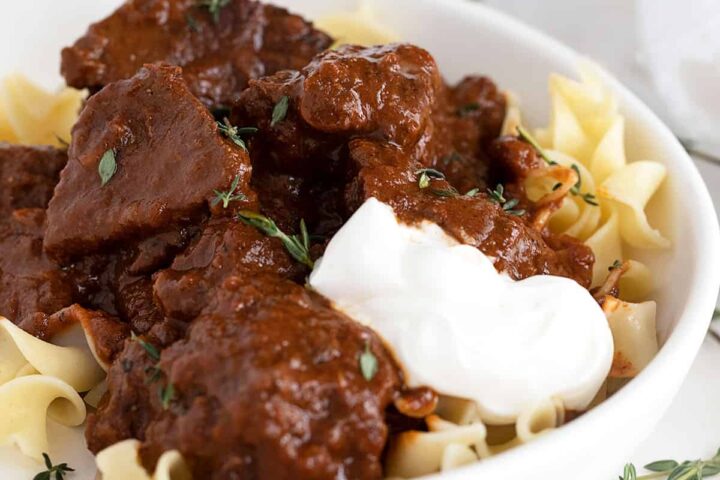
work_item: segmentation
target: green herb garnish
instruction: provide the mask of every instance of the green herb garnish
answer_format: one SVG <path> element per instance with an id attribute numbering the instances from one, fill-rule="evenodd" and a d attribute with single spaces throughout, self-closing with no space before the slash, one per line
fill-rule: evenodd
<path id="1" fill-rule="evenodd" d="M 457 109 L 457 115 L 464 117 L 468 116 L 471 113 L 476 111 L 480 109 L 480 105 L 476 102 L 474 102 L 462 106 Z"/>
<path id="2" fill-rule="evenodd" d="M 234 179 L 229 190 L 225 191 L 213 190 L 216 196 L 211 203 L 213 207 L 217 205 L 222 202 L 223 208 L 228 208 L 229 204 L 234 201 L 243 201 L 248 198 L 242 192 L 236 193 L 239 183 L 241 175 L 237 174 Z"/>
<path id="3" fill-rule="evenodd" d="M 57 140 L 63 148 L 68 149 L 69 147 L 69 142 L 68 142 L 58 135 L 56 134 L 55 136 Z"/>
<path id="4" fill-rule="evenodd" d="M 272 118 L 270 126 L 273 127 L 278 123 L 284 120 L 287 114 L 288 109 L 289 105 L 289 96 L 283 96 L 277 103 L 274 108 L 272 114 Z"/>
<path id="5" fill-rule="evenodd" d="M 168 383 L 165 387 L 161 387 L 159 391 L 160 398 L 163 409 L 166 410 L 168 409 L 170 404 L 175 398 L 175 388 L 172 383 Z"/>
<path id="6" fill-rule="evenodd" d="M 581 196 L 582 200 L 591 205 L 596 206 L 600 205 L 597 203 L 595 195 L 588 193 L 582 194 L 580 191 L 582 184 L 582 179 L 579 168 L 576 164 L 572 164 L 571 167 L 575 172 L 578 178 L 576 183 L 570 190 L 570 194 L 577 196 Z"/>
<path id="7" fill-rule="evenodd" d="M 518 126 L 517 131 L 520 138 L 531 145 L 538 153 L 548 165 L 553 166 L 558 164 L 551 159 L 537 141 L 527 130 L 520 126 Z M 580 190 L 582 183 L 579 167 L 574 164 L 570 167 L 576 172 L 578 179 L 575 185 L 570 190 L 571 194 L 581 197 L 582 200 L 588 204 L 595 206 L 599 206 L 595 195 L 588 193 L 581 193 Z M 553 191 L 555 191 L 563 185 L 558 183 L 553 186 Z"/>
<path id="8" fill-rule="evenodd" d="M 505 193 L 503 184 L 498 184 L 495 189 L 496 190 L 486 189 L 490 197 L 490 201 L 499 205 L 508 214 L 516 216 L 523 216 L 527 211 L 523 209 L 514 209 L 519 203 L 519 199 L 507 199 L 504 195 Z"/>
<path id="9" fill-rule="evenodd" d="M 557 162 L 551 159 L 537 141 L 526 129 L 521 126 L 517 126 L 517 131 L 520 138 L 531 145 L 548 165 L 557 165 Z"/>
<path id="10" fill-rule="evenodd" d="M 220 19 L 220 10 L 230 4 L 231 0 L 199 0 L 198 6 L 202 7 L 207 8 L 212 17 L 214 22 L 218 23 Z"/>
<path id="11" fill-rule="evenodd" d="M 66 473 L 75 471 L 74 469 L 67 466 L 67 463 L 62 463 L 57 465 L 53 465 L 47 453 L 42 453 L 45 465 L 47 470 L 37 474 L 33 478 L 33 480 L 52 480 L 54 474 L 54 480 L 63 480 Z"/>
<path id="12" fill-rule="evenodd" d="M 418 177 L 418 185 L 420 189 L 424 189 L 430 186 L 431 179 L 445 180 L 445 175 L 441 172 L 431 168 L 424 168 L 415 172 Z"/>
<path id="13" fill-rule="evenodd" d="M 612 271 L 618 269 L 622 267 L 623 263 L 621 260 L 616 259 L 613 264 L 609 267 L 608 266 L 608 271 Z"/>
<path id="14" fill-rule="evenodd" d="M 236 127 L 231 124 L 227 117 L 221 122 L 217 122 L 218 128 L 221 133 L 227 137 L 237 145 L 247 151 L 247 146 L 242 136 L 249 134 L 255 133 L 259 130 L 255 127 Z"/>
<path id="15" fill-rule="evenodd" d="M 720 319 L 720 308 L 716 308 L 714 311 L 713 318 L 711 319 L 715 320 Z"/>
<path id="16" fill-rule="evenodd" d="M 160 360 L 160 353 L 158 349 L 153 345 L 143 340 L 132 332 L 131 335 L 131 339 L 137 341 L 146 352 L 150 358 L 157 362 Z"/>
<path id="17" fill-rule="evenodd" d="M 308 267 L 313 269 L 314 263 L 310 256 L 310 239 L 304 219 L 300 223 L 300 235 L 288 235 L 281 231 L 273 220 L 259 213 L 245 210 L 238 212 L 236 219 L 256 228 L 268 236 L 279 239 L 293 258 Z"/>
<path id="18" fill-rule="evenodd" d="M 366 342 L 364 351 L 361 354 L 359 358 L 359 363 L 361 372 L 366 381 L 371 381 L 377 373 L 378 369 L 378 363 L 377 359 L 370 349 L 369 342 Z"/>
<path id="19" fill-rule="evenodd" d="M 115 174 L 117 170 L 116 155 L 116 151 L 113 149 L 109 149 L 102 156 L 98 165 L 98 173 L 100 177 L 101 181 L 101 186 L 105 186 Z"/>
<path id="20" fill-rule="evenodd" d="M 188 12 L 185 17 L 186 18 L 186 22 L 190 30 L 194 32 L 198 32 L 199 30 L 199 26 L 196 19 L 195 19 L 193 15 Z"/>
<path id="21" fill-rule="evenodd" d="M 674 460 L 661 460 L 650 463 L 643 467 L 653 473 L 638 476 L 635 468 L 633 464 L 626 464 L 624 468 L 623 476 L 618 476 L 619 480 L 642 480 L 657 479 L 678 480 L 699 480 L 720 474 L 720 449 L 716 452 L 715 456 L 708 460 L 703 460 L 685 461 L 681 463 Z"/>

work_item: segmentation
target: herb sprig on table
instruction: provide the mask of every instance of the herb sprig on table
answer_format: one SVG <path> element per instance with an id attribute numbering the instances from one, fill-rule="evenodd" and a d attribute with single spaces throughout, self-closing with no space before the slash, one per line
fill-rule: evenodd
<path id="1" fill-rule="evenodd" d="M 64 475 L 69 472 L 73 472 L 75 470 L 67 465 L 67 463 L 61 463 L 54 466 L 47 453 L 42 453 L 45 465 L 47 470 L 39 473 L 33 477 L 33 480 L 64 480 Z"/>
<path id="2" fill-rule="evenodd" d="M 655 479 L 678 480 L 699 480 L 720 474 L 720 448 L 714 456 L 707 460 L 697 460 L 691 461 L 687 460 L 681 463 L 674 460 L 661 460 L 649 463 L 643 467 L 652 473 L 641 475 L 637 475 L 637 471 L 634 465 L 630 463 L 625 465 L 623 475 L 618 477 L 621 480 L 646 480 Z"/>

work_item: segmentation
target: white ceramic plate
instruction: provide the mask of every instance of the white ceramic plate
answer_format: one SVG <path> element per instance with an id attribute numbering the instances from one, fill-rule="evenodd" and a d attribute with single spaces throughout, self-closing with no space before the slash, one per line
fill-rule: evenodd
<path id="1" fill-rule="evenodd" d="M 668 129 L 634 95 L 607 74 L 604 80 L 616 91 L 627 119 L 628 156 L 631 160 L 652 159 L 666 164 L 670 178 L 650 208 L 650 219 L 673 239 L 673 251 L 642 256 L 656 273 L 659 333 L 663 346 L 655 360 L 629 385 L 588 414 L 534 442 L 485 461 L 445 474 L 442 478 L 535 479 L 613 479 L 626 458 L 659 420 L 680 386 L 706 332 L 720 282 L 720 233 L 708 193 L 694 165 Z M 552 71 L 572 76 L 579 59 L 578 54 L 530 28 L 492 10 L 461 0 L 367 0 L 379 21 L 406 40 L 421 45 L 433 53 L 449 81 L 456 81 L 468 73 L 487 73 L 503 87 L 515 91 L 522 100 L 524 114 L 531 125 L 545 123 L 548 112 L 547 77 Z M 89 23 L 110 13 L 120 0 L 37 0 L 22 2 L 0 1 L 0 76 L 18 70 L 50 87 L 59 85 L 59 50 L 83 33 Z M 51 426 L 51 439 L 61 437 L 49 453 L 79 469 L 69 480 L 93 479 L 92 458 L 83 451 L 80 432 Z M 274 0 L 278 3 L 311 17 L 356 8 L 360 0 Z M 29 479 L 40 467 L 10 447 L 0 448 L 0 479 Z"/>

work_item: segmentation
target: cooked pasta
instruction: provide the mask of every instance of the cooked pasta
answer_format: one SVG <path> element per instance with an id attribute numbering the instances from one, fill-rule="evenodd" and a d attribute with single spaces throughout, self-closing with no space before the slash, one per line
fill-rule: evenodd
<path id="1" fill-rule="evenodd" d="M 85 404 L 78 394 L 70 385 L 55 377 L 34 374 L 15 378 L 0 385 L 0 409 L 3 413 L 0 423 L 0 445 L 16 444 L 22 453 L 37 460 L 42 460 L 42 453 L 48 451 L 46 425 L 48 417 L 66 426 L 76 426 L 83 423 L 86 413 Z"/>
<path id="2" fill-rule="evenodd" d="M 84 92 L 69 88 L 65 88 L 57 93 L 47 92 L 31 82 L 21 74 L 13 74 L 0 81 L 0 142 L 18 143 L 32 145 L 45 145 L 62 146 L 63 142 L 69 142 L 71 129 L 75 122 L 85 96 Z"/>
<path id="3" fill-rule="evenodd" d="M 190 480 L 191 476 L 187 466 L 180 453 L 174 450 L 163 453 L 159 460 L 152 476 L 147 472 L 141 464 L 138 453 L 140 445 L 140 441 L 129 439 L 113 445 L 99 452 L 96 457 L 97 466 L 103 480 Z"/>
<path id="4" fill-rule="evenodd" d="M 104 378 L 105 374 L 103 370 L 90 352 L 88 348 L 70 347 L 64 347 L 45 342 L 27 333 L 6 319 L 0 319 L 0 384 L 5 382 L 16 376 L 19 370 L 27 365 L 32 368 L 32 372 L 56 378 L 66 383 L 76 391 L 83 392 L 90 390 Z"/>
<path id="5" fill-rule="evenodd" d="M 48 417 L 64 425 L 73 426 L 81 424 L 85 418 L 85 405 L 78 392 L 84 392 L 94 387 L 104 378 L 105 374 L 88 347 L 55 345 L 41 340 L 27 333 L 6 319 L 0 317 L 0 411 L 5 412 L 0 420 L 0 444 L 15 444 L 25 454 L 40 461 L 42 453 L 48 451 L 46 424 Z M 74 332 L 68 331 L 64 342 L 77 343 L 70 339 Z M 77 324 L 68 330 L 83 329 Z"/>
<path id="6" fill-rule="evenodd" d="M 610 377 L 629 378 L 636 376 L 654 357 L 658 351 L 655 316 L 656 312 L 656 304 L 652 301 L 635 304 L 612 299 L 607 299 L 604 305 L 612 333 L 615 346 L 615 352 Z"/>

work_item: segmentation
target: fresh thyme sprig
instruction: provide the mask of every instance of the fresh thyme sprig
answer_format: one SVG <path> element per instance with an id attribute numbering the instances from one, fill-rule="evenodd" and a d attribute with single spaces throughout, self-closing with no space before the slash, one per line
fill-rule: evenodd
<path id="1" fill-rule="evenodd" d="M 248 149 L 246 144 L 242 136 L 255 133 L 259 130 L 255 127 L 236 127 L 231 124 L 226 116 L 222 122 L 217 122 L 218 128 L 221 133 L 227 137 L 237 145 L 247 151 Z"/>
<path id="2" fill-rule="evenodd" d="M 247 199 L 246 195 L 241 192 L 236 193 L 239 183 L 241 175 L 237 174 L 234 179 L 229 190 L 225 191 L 213 190 L 216 196 L 211 203 L 213 207 L 217 205 L 222 202 L 223 208 L 227 209 L 231 202 L 236 201 L 243 201 Z"/>
<path id="3" fill-rule="evenodd" d="M 192 14 L 188 12 L 185 16 L 187 25 L 190 30 L 194 32 L 199 32 L 199 26 L 196 19 L 195 18 Z"/>
<path id="4" fill-rule="evenodd" d="M 47 470 L 39 473 L 33 477 L 33 480 L 52 480 L 54 474 L 54 480 L 63 480 L 66 473 L 74 471 L 74 469 L 68 466 L 67 463 L 62 463 L 57 465 L 53 465 L 47 453 L 42 453 L 45 465 Z"/>
<path id="5" fill-rule="evenodd" d="M 435 169 L 429 168 L 424 168 L 415 172 L 418 179 L 418 185 L 420 189 L 424 189 L 430 186 L 431 179 L 444 180 L 446 176 L 441 172 Z"/>
<path id="6" fill-rule="evenodd" d="M 617 259 L 616 259 L 611 266 L 608 267 L 608 271 L 612 271 L 622 267 L 623 266 L 623 262 L 621 260 Z"/>
<path id="7" fill-rule="evenodd" d="M 498 184 L 495 189 L 496 190 L 487 189 L 491 202 L 500 205 L 505 212 L 511 215 L 518 216 L 523 216 L 527 211 L 523 209 L 514 209 L 519 203 L 519 199 L 507 199 L 504 195 L 504 187 L 502 184 Z"/>
<path id="8" fill-rule="evenodd" d="M 378 370 L 378 363 L 377 359 L 370 349 L 369 342 L 366 341 L 364 351 L 360 354 L 359 359 L 359 363 L 361 372 L 366 381 L 371 381 L 374 377 Z"/>
<path id="9" fill-rule="evenodd" d="M 131 332 L 131 339 L 138 342 L 138 343 L 146 352 L 150 358 L 156 362 L 160 360 L 160 353 L 158 349 L 153 345 L 137 336 L 134 332 Z"/>
<path id="10" fill-rule="evenodd" d="M 202 7 L 207 8 L 212 17 L 213 21 L 216 23 L 218 23 L 220 19 L 220 10 L 230 4 L 231 0 L 199 0 L 198 6 Z"/>
<path id="11" fill-rule="evenodd" d="M 237 213 L 237 219 L 247 224 L 256 228 L 268 236 L 279 239 L 294 259 L 310 268 L 313 268 L 314 263 L 310 256 L 310 239 L 305 221 L 301 219 L 300 226 L 300 235 L 287 235 L 280 229 L 273 220 L 259 213 L 245 210 L 243 210 Z"/>
<path id="12" fill-rule="evenodd" d="M 518 136 L 524 141 L 530 144 L 537 152 L 540 156 L 547 164 L 552 166 L 558 163 L 551 159 L 537 141 L 525 128 L 521 126 L 517 126 Z"/>
<path id="13" fill-rule="evenodd" d="M 439 197 L 444 197 L 449 198 L 461 196 L 461 195 L 454 187 L 450 186 L 441 189 L 433 188 L 429 188 L 432 180 L 445 180 L 445 175 L 440 171 L 430 168 L 424 168 L 416 171 L 416 175 L 418 178 L 418 187 L 421 189 L 426 189 L 431 193 Z M 473 197 L 480 191 L 477 187 L 467 192 L 464 196 Z"/>
<path id="14" fill-rule="evenodd" d="M 465 117 L 469 115 L 471 113 L 476 111 L 480 109 L 480 105 L 478 103 L 474 102 L 462 106 L 457 109 L 457 115 L 461 117 Z"/>
<path id="15" fill-rule="evenodd" d="M 553 166 L 558 163 L 551 159 L 545 151 L 539 144 L 535 138 L 525 129 L 521 126 L 517 126 L 517 131 L 520 138 L 532 146 L 548 165 Z M 586 203 L 593 206 L 599 206 L 595 195 L 588 192 L 586 193 L 581 193 L 582 179 L 579 168 L 575 163 L 570 167 L 576 172 L 578 179 L 575 185 L 571 188 L 570 193 L 575 196 L 578 196 Z M 553 192 L 563 185 L 559 183 L 554 185 Z"/>
<path id="16" fill-rule="evenodd" d="M 99 162 L 98 167 L 98 173 L 100 177 L 101 181 L 101 186 L 105 186 L 115 174 L 117 170 L 116 153 L 115 149 L 108 149 L 102 156 Z"/>
<path id="17" fill-rule="evenodd" d="M 159 394 L 162 406 L 164 410 L 167 410 L 172 402 L 174 401 L 175 397 L 175 388 L 172 383 L 168 383 L 165 387 L 160 387 Z"/>
<path id="18" fill-rule="evenodd" d="M 635 466 L 630 463 L 625 465 L 623 475 L 618 477 L 621 480 L 644 480 L 657 479 L 678 480 L 698 480 L 720 474 L 720 448 L 711 459 L 705 460 L 697 460 L 691 461 L 687 460 L 681 463 L 674 460 L 661 460 L 653 462 L 643 467 L 653 473 L 638 476 Z"/>
<path id="19" fill-rule="evenodd" d="M 283 96 L 277 103 L 274 107 L 272 114 L 271 122 L 270 126 L 273 127 L 277 124 L 284 120 L 287 114 L 288 109 L 289 105 L 289 96 Z"/>
<path id="20" fill-rule="evenodd" d="M 583 194 L 580 190 L 582 185 L 582 177 L 579 168 L 576 164 L 572 164 L 571 167 L 577 175 L 578 179 L 575 185 L 571 188 L 570 192 L 572 195 L 579 196 L 587 203 L 594 206 L 599 206 L 594 195 L 588 192 Z"/>

